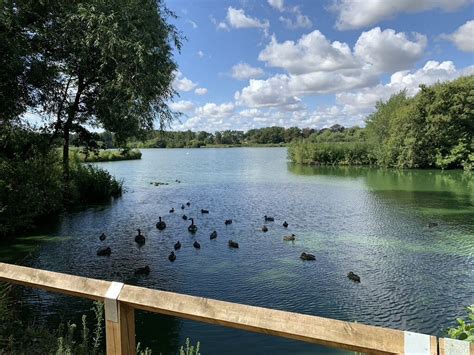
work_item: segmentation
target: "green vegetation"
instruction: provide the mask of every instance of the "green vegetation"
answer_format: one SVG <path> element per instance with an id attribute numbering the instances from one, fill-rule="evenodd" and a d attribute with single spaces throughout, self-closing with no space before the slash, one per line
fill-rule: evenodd
<path id="1" fill-rule="evenodd" d="M 75 153 L 78 160 L 82 162 L 106 162 L 111 161 L 132 160 L 136 160 L 141 159 L 142 153 L 137 149 L 123 149 L 121 150 L 96 150 L 91 152 L 87 150 L 80 151 Z"/>
<path id="2" fill-rule="evenodd" d="M 0 138 L 0 237 L 16 234 L 34 227 L 39 221 L 58 214 L 65 208 L 75 204 L 103 202 L 121 194 L 122 185 L 106 172 L 97 168 L 84 166 L 70 160 L 70 148 L 72 144 L 86 148 L 87 153 L 102 147 L 96 144 L 97 134 L 90 131 L 90 127 L 107 129 L 108 133 L 102 135 L 103 147 L 109 147 L 113 138 L 118 146 L 123 146 L 128 137 L 138 137 L 151 129 L 156 119 L 162 128 L 177 116 L 166 106 L 176 93 L 171 85 L 177 68 L 173 55 L 174 48 L 180 49 L 182 37 L 168 20 L 176 16 L 160 1 L 134 0 L 125 2 L 96 0 L 81 2 L 58 0 L 52 1 L 1 1 L 0 24 Z M 102 152 L 86 156 L 85 161 L 97 161 L 137 158 L 141 152 L 124 150 L 123 153 Z M 25 124 L 24 113 L 39 112 L 45 125 L 34 130 Z M 57 152 L 62 146 L 62 156 Z"/>
<path id="3" fill-rule="evenodd" d="M 207 147 L 264 146 L 283 146 L 287 145 L 295 139 L 307 137 L 316 130 L 312 129 L 301 129 L 297 127 L 286 128 L 280 127 L 264 127 L 266 128 L 253 129 L 246 132 L 233 130 L 219 131 L 212 133 L 203 131 L 197 132 L 188 131 L 180 132 L 179 131 L 173 132 L 156 131 L 148 134 L 145 141 L 133 141 L 129 142 L 129 147 L 146 148 L 192 148 Z"/>
<path id="4" fill-rule="evenodd" d="M 451 82 L 439 83 L 430 87 L 420 86 L 420 92 L 412 98 L 408 98 L 405 92 L 398 93 L 385 102 L 377 103 L 375 112 L 367 118 L 367 125 L 365 129 L 335 127 L 337 128 L 313 133 L 309 138 L 295 142 L 290 146 L 289 157 L 294 163 L 328 165 L 374 165 L 384 167 L 407 168 L 439 168 L 443 169 L 460 168 L 471 171 L 474 166 L 474 144 L 473 140 L 474 124 L 474 76 L 460 78 Z"/>
<path id="5" fill-rule="evenodd" d="M 46 221 L 68 207 L 79 204 L 106 202 L 112 198 L 120 196 L 122 192 L 122 183 L 118 181 L 106 171 L 95 167 L 80 164 L 74 161 L 70 162 L 71 170 L 71 176 L 68 182 L 63 181 L 61 159 L 57 150 L 48 145 L 48 137 L 37 133 L 25 127 L 5 125 L 0 128 L 1 147 L 0 152 L 0 237 L 12 236 L 36 227 L 40 221 Z"/>
<path id="6" fill-rule="evenodd" d="M 448 333 L 449 337 L 454 339 L 463 340 L 474 343 L 474 305 L 470 305 L 472 306 L 466 307 L 468 314 L 468 319 L 458 318 L 456 320 L 459 326 L 448 329 Z"/>
<path id="7" fill-rule="evenodd" d="M 60 0 L 51 2 L 35 1 L 2 1 L 0 26 L 7 57 L 2 56 L 0 74 L 2 105 L 1 120 L 19 120 L 20 115 L 26 111 L 37 111 L 50 121 L 43 128 L 51 136 L 51 140 L 63 146 L 63 172 L 65 179 L 69 180 L 69 150 L 71 135 L 75 134 L 86 141 L 91 134 L 87 127 L 98 126 L 115 133 L 115 138 L 122 143 L 129 136 L 140 136 L 143 131 L 151 130 L 156 119 L 162 127 L 174 119 L 175 115 L 166 104 L 176 93 L 172 86 L 177 67 L 173 57 L 173 49 L 180 49 L 182 37 L 168 19 L 176 16 L 160 1 L 136 0 L 127 2 L 95 0 L 86 2 L 75 2 Z"/>

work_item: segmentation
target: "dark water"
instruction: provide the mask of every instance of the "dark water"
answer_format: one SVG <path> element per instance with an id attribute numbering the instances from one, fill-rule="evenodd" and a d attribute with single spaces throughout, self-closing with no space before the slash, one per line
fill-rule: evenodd
<path id="1" fill-rule="evenodd" d="M 460 171 L 403 171 L 345 168 L 318 168 L 294 166 L 287 162 L 285 148 L 234 148 L 230 149 L 211 149 L 143 150 L 142 160 L 99 164 L 116 176 L 124 179 L 128 193 L 110 205 L 90 208 L 66 215 L 23 264 L 39 268 L 224 300 L 338 319 L 438 335 L 458 316 L 464 316 L 463 307 L 474 302 L 474 178 Z M 186 337 L 201 341 L 203 354 L 240 353 L 321 353 L 329 350 L 307 344 L 166 317 L 140 313 L 137 322 L 137 337 L 142 344 L 164 354 L 174 353 Z M 26 289 L 27 302 L 42 319 L 53 323 L 62 317 L 77 317 L 91 306 L 88 302 Z M 183 213 L 196 218 L 199 229 L 194 237 L 187 232 L 188 222 L 182 221 L 180 205 L 187 201 L 192 203 Z M 139 249 L 134 242 L 136 228 L 141 228 L 147 238 L 146 245 Z M 178 239 L 183 245 L 173 264 L 166 258 Z M 101 245 L 109 245 L 113 251 L 109 258 L 99 258 L 94 254 Z M 266 234 L 260 231 L 264 214 L 276 217 Z M 148 277 L 134 277 L 134 269 L 148 264 L 152 271 Z M 303 262 L 298 257 L 303 250 L 315 254 L 316 262 Z M 356 272 L 363 279 L 360 284 L 353 283 L 345 277 L 350 270 Z M 154 227 L 159 215 L 163 216 L 168 226 L 162 233 Z M 226 246 L 229 238 L 239 242 L 240 248 L 233 251 Z M 296 242 L 282 242 L 282 235 L 296 233 Z M 209 233 L 215 229 L 219 235 L 216 240 L 209 240 Z M 153 186 L 150 181 L 170 182 L 167 186 Z M 101 243 L 98 237 L 104 231 L 110 238 Z M 194 240 L 200 241 L 201 249 L 196 251 L 192 245 Z M 438 227 L 428 229 L 427 222 L 438 222 Z M 200 208 L 210 209 L 209 215 L 201 215 Z M 225 226 L 224 219 L 233 219 L 233 225 Z M 286 231 L 282 226 L 284 219 L 290 224 Z M 173 215 L 168 212 L 172 206 L 177 210 Z M 6 250 L 15 253 L 13 246 Z"/>

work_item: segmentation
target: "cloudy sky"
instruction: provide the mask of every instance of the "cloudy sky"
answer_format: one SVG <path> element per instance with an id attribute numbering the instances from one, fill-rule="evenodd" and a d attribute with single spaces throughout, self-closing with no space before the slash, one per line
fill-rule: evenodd
<path id="1" fill-rule="evenodd" d="M 419 83 L 429 84 L 474 74 L 474 0 L 329 0 L 325 1 L 293 0 L 228 1 L 224 0 L 168 0 L 166 5 L 180 17 L 174 22 L 187 38 L 181 52 L 175 55 L 179 66 L 174 85 L 180 95 L 172 104 L 172 108 L 184 113 L 180 123 L 174 124 L 173 128 L 179 130 L 203 130 L 212 131 L 230 129 L 244 130 L 275 125 L 320 128 L 337 123 L 347 126 L 363 125 L 364 119 L 373 109 L 375 102 L 405 88 L 410 96 L 416 94 Z"/>

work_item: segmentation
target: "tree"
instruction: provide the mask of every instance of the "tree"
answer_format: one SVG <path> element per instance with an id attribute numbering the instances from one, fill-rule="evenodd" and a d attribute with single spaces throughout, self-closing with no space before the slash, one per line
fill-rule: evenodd
<path id="1" fill-rule="evenodd" d="M 41 23 L 26 23 L 22 31 L 30 34 L 29 40 L 34 43 L 32 57 L 42 58 L 42 65 L 49 75 L 47 84 L 40 87 L 36 96 L 38 100 L 31 109 L 35 109 L 48 119 L 45 129 L 52 134 L 52 139 L 59 137 L 63 140 L 63 171 L 65 180 L 69 180 L 69 153 L 70 135 L 94 127 L 101 127 L 113 133 L 117 142 L 124 142 L 127 137 L 138 136 L 144 131 L 151 130 L 156 118 L 161 128 L 173 120 L 174 114 L 166 104 L 176 93 L 171 86 L 177 66 L 173 58 L 173 48 L 180 49 L 182 38 L 174 26 L 166 22 L 175 15 L 159 0 L 91 0 L 86 2 L 58 1 L 36 2 L 35 14 L 45 14 L 48 20 Z M 29 1 L 10 2 L 17 17 L 27 16 L 30 10 Z"/>

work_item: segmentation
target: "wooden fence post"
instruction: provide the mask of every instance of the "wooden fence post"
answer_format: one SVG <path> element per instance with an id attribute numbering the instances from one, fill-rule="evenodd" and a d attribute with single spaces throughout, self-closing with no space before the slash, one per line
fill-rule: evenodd
<path id="1" fill-rule="evenodd" d="M 106 333 L 106 343 L 107 355 L 134 355 L 136 350 L 135 345 L 135 324 L 134 309 L 119 301 L 118 298 L 124 285 L 123 283 L 113 282 L 107 292 L 105 298 L 105 311 Z"/>

